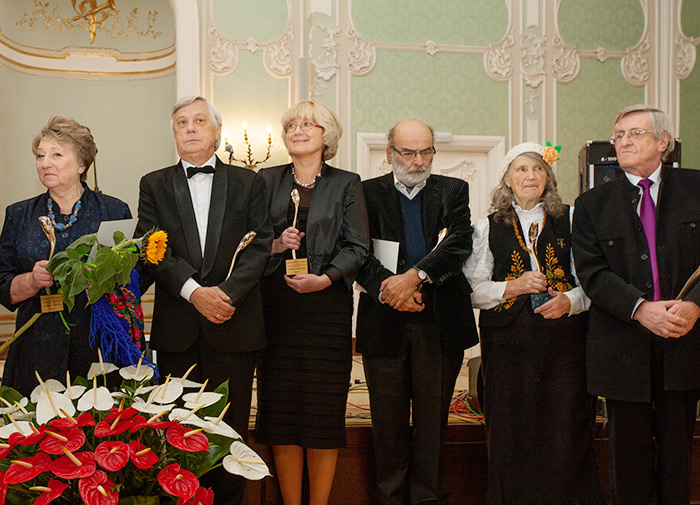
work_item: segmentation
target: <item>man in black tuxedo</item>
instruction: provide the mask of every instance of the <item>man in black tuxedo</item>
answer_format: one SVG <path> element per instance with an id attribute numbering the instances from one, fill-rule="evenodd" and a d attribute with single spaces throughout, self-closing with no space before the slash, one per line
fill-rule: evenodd
<path id="1" fill-rule="evenodd" d="M 427 124 L 414 119 L 407 119 L 397 124 L 388 134 L 387 160 L 392 163 L 393 173 L 362 182 L 372 239 L 399 242 L 398 263 L 395 273 L 386 268 L 374 254 L 376 242 L 356 281 L 367 291 L 360 295 L 356 349 L 362 353 L 370 399 L 377 478 L 375 504 L 447 503 L 449 492 L 443 472 L 444 446 L 449 406 L 463 358 L 464 349 L 477 343 L 478 339 L 470 297 L 471 288 L 462 273 L 462 267 L 472 249 L 468 186 L 463 180 L 430 174 L 433 156 L 435 152 L 433 131 Z M 438 243 L 442 229 L 447 229 L 447 236 Z"/>
<path id="2" fill-rule="evenodd" d="M 696 324 L 700 310 L 700 286 L 696 285 L 681 301 L 675 299 L 700 262 L 700 172 L 663 167 L 662 159 L 674 146 L 669 117 L 662 111 L 642 104 L 624 108 L 616 117 L 611 141 L 615 146 L 621 171 L 619 178 L 585 192 L 576 200 L 572 240 L 576 269 L 583 288 L 592 301 L 587 340 L 588 389 L 591 393 L 606 397 L 609 426 L 610 489 L 614 504 L 655 505 L 687 505 L 690 501 L 691 456 L 698 401 L 700 397 L 700 326 Z"/>
<path id="3" fill-rule="evenodd" d="M 150 341 L 150 346 L 157 351 L 157 364 L 162 375 L 182 376 L 193 363 L 198 363 L 190 378 L 202 381 L 208 378 L 214 386 L 228 380 L 230 407 L 224 419 L 245 439 L 247 435 L 254 369 L 258 351 L 266 345 L 258 281 L 269 257 L 273 235 L 266 204 L 264 183 L 254 171 L 223 164 L 215 154 L 221 139 L 221 116 L 214 106 L 203 97 L 191 96 L 179 100 L 172 109 L 171 121 L 180 163 L 148 174 L 142 178 L 140 187 L 138 235 L 156 227 L 168 232 L 168 246 L 164 260 L 152 272 L 156 285 L 155 302 Z M 207 485 L 213 485 L 217 504 L 240 503 L 245 486 L 245 479 L 215 471 Z M 238 242 L 249 230 L 258 233 L 253 242 L 239 254 L 231 277 L 226 279 Z"/>

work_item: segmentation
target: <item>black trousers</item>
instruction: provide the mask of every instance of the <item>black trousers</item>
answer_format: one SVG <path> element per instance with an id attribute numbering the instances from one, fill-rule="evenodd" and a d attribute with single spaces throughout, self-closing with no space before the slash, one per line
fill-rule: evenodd
<path id="1" fill-rule="evenodd" d="M 663 346 L 658 342 L 654 342 L 652 348 L 652 403 L 629 402 L 610 399 L 606 399 L 609 422 L 609 449 L 610 491 L 613 505 L 688 505 L 690 500 L 691 466 L 693 436 L 700 390 L 684 391 L 666 391 L 663 384 Z"/>
<path id="2" fill-rule="evenodd" d="M 369 391 L 377 478 L 377 486 L 374 503 L 404 505 L 408 504 L 447 503 L 449 492 L 443 470 L 444 448 L 449 407 L 463 358 L 463 350 L 447 350 L 442 344 L 437 325 L 430 323 L 411 323 L 405 325 L 401 337 L 405 341 L 398 355 L 390 357 L 362 356 Z M 411 410 L 413 428 L 411 430 Z"/>
<path id="3" fill-rule="evenodd" d="M 170 374 L 180 378 L 194 363 L 198 364 L 187 378 L 200 383 L 209 378 L 208 390 L 212 391 L 225 381 L 229 380 L 229 394 L 228 399 L 231 404 L 223 420 L 236 430 L 247 443 L 253 378 L 258 352 L 224 353 L 212 349 L 201 334 L 195 343 L 186 352 L 174 353 L 157 351 L 157 363 L 162 378 Z M 247 480 L 242 477 L 230 474 L 222 466 L 205 474 L 200 481 L 200 485 L 214 489 L 215 505 L 238 505 L 242 502 Z"/>

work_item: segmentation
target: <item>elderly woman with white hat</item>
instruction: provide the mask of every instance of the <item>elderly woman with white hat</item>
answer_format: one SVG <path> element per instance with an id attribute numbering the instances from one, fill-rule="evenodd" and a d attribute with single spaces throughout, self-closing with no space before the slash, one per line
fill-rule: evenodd
<path id="1" fill-rule="evenodd" d="M 563 204 L 558 194 L 555 176 L 550 165 L 559 158 L 554 147 L 528 142 L 516 146 L 508 152 L 502 164 L 503 176 L 492 194 L 491 215 L 475 224 L 474 249 L 463 270 L 473 288 L 472 304 L 481 310 L 480 321 L 484 399 L 489 461 L 488 476 L 488 504 L 535 504 L 542 505 L 605 504 L 595 460 L 593 431 L 596 399 L 587 392 L 585 369 L 585 333 L 590 302 L 579 285 L 571 252 L 571 217 L 574 210 Z"/>

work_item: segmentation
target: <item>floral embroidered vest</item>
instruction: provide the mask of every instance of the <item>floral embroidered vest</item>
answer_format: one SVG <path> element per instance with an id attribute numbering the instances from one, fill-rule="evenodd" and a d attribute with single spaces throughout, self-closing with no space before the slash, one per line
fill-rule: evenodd
<path id="1" fill-rule="evenodd" d="M 555 291 L 565 292 L 571 290 L 575 285 L 574 279 L 571 273 L 571 237 L 569 215 L 569 207 L 565 205 L 565 211 L 559 219 L 548 215 L 544 227 L 539 236 L 537 244 L 537 256 L 550 285 Z M 489 216 L 489 247 L 494 257 L 494 268 L 492 280 L 501 281 L 516 279 L 531 270 L 529 253 L 522 248 L 509 221 L 507 224 L 496 222 L 493 214 Z M 513 322 L 525 306 L 530 304 L 530 295 L 522 295 L 505 301 L 492 309 L 480 311 L 480 326 L 491 327 L 503 327 Z M 519 234 L 524 237 L 523 231 L 518 221 Z"/>

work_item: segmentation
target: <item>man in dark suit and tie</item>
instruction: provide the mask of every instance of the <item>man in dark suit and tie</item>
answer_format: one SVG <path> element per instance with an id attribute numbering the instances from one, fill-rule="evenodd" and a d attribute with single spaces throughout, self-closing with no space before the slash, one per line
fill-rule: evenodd
<path id="1" fill-rule="evenodd" d="M 245 439 L 247 435 L 254 369 L 258 351 L 266 345 L 258 281 L 269 257 L 273 234 L 266 204 L 264 182 L 254 171 L 223 164 L 215 154 L 221 140 L 221 116 L 214 106 L 203 97 L 191 96 L 179 100 L 172 109 L 171 121 L 180 163 L 148 174 L 142 178 L 140 187 L 138 235 L 156 226 L 168 232 L 168 247 L 165 258 L 152 272 L 156 285 L 155 302 L 150 341 L 150 346 L 157 351 L 157 363 L 162 375 L 182 376 L 193 363 L 198 365 L 189 377 L 203 382 L 207 377 L 214 386 L 228 380 L 230 407 L 224 419 Z M 246 480 L 215 470 L 206 484 L 214 486 L 217 504 L 241 503 Z M 233 256 L 241 238 L 251 230 L 258 235 L 238 256 L 231 276 L 227 279 Z"/>
<path id="2" fill-rule="evenodd" d="M 588 389 L 591 393 L 606 397 L 609 427 L 610 490 L 614 505 L 687 505 L 690 501 L 691 457 L 700 387 L 700 326 L 696 324 L 700 310 L 700 286 L 696 285 L 680 300 L 676 300 L 685 283 L 700 263 L 700 172 L 663 167 L 662 160 L 674 147 L 670 120 L 663 110 L 636 104 L 617 113 L 611 138 L 622 171 L 618 178 L 584 193 L 576 200 L 572 241 L 577 274 L 585 291 L 592 301 L 587 342 Z"/>
<path id="3" fill-rule="evenodd" d="M 356 349 L 362 353 L 370 399 L 377 478 L 375 504 L 447 503 L 449 492 L 443 472 L 444 445 L 449 407 L 465 349 L 477 343 L 478 339 L 470 297 L 471 288 L 462 273 L 462 267 L 472 249 L 468 186 L 463 180 L 430 174 L 434 150 L 433 130 L 420 120 L 408 119 L 397 124 L 388 134 L 387 160 L 392 163 L 393 173 L 363 182 L 373 249 L 356 279 L 366 292 L 360 295 Z M 377 239 L 399 243 L 396 272 L 391 271 L 376 255 Z M 445 228 L 448 234 L 440 243 L 439 236 Z"/>

